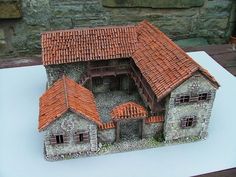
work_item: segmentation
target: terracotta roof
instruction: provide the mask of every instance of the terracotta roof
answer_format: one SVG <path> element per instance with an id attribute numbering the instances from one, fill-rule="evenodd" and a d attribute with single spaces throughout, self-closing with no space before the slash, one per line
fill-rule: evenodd
<path id="1" fill-rule="evenodd" d="M 81 61 L 121 58 L 127 57 L 131 57 L 137 66 L 157 97 L 158 102 L 175 88 L 190 77 L 196 72 L 199 71 L 210 80 L 215 87 L 219 87 L 219 85 L 211 75 L 199 65 L 163 33 L 157 28 L 148 22 L 144 21 L 135 26 L 106 27 L 87 29 L 76 29 L 50 32 L 42 33 L 42 51 L 43 65 L 66 63 Z"/>
<path id="2" fill-rule="evenodd" d="M 64 76 L 56 82 L 41 96 L 40 101 L 39 124 L 38 129 L 40 131 L 44 129 L 51 123 L 58 118 L 63 114 L 69 110 L 86 118 L 94 122 L 99 125 L 102 125 L 101 120 L 98 113 L 95 102 L 92 92 L 82 86 L 78 84 L 74 81 Z"/>
<path id="3" fill-rule="evenodd" d="M 158 116 L 152 116 L 145 119 L 145 123 L 154 123 L 163 122 L 164 120 L 164 116 L 162 115 Z"/>
<path id="4" fill-rule="evenodd" d="M 115 125 L 113 121 L 109 121 L 111 122 L 104 123 L 101 125 L 99 127 L 100 130 L 111 129 L 115 128 Z"/>
<path id="5" fill-rule="evenodd" d="M 113 120 L 117 120 L 134 118 L 142 118 L 147 117 L 148 114 L 145 108 L 144 107 L 133 102 L 129 102 L 122 104 L 114 108 L 111 113 L 111 116 Z"/>
<path id="6" fill-rule="evenodd" d="M 139 23 L 137 27 L 138 42 L 138 46 L 135 51 L 132 55 L 133 60 L 149 84 L 159 100 L 165 96 L 169 93 L 180 84 L 191 76 L 197 71 L 203 71 L 203 68 L 199 65 L 189 56 L 180 48 L 163 33 L 157 28 L 151 24 L 146 21 L 142 21 L 144 22 Z M 214 83 L 218 86 L 217 82 L 209 74 L 204 72 L 203 74 L 207 76 Z"/>
<path id="7" fill-rule="evenodd" d="M 120 27 L 102 27 L 98 28 L 78 29 L 64 30 L 58 31 L 46 32 L 42 34 L 41 42 L 42 46 L 42 54 L 43 64 L 46 65 L 66 63 L 80 61 L 98 60 L 107 59 L 125 58 L 130 57 L 135 48 L 137 42 L 136 29 L 134 26 L 126 26 Z"/>

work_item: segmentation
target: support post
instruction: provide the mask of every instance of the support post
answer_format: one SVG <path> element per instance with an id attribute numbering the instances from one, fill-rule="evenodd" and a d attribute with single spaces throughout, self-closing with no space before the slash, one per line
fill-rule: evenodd
<path id="1" fill-rule="evenodd" d="M 93 91 L 93 90 L 92 77 L 89 77 L 89 86 L 91 91 Z"/>
<path id="2" fill-rule="evenodd" d="M 152 103 L 151 110 L 152 112 L 156 112 L 157 110 L 157 100 L 155 95 L 153 100 L 152 98 Z"/>
<path id="3" fill-rule="evenodd" d="M 116 142 L 119 142 L 120 138 L 120 122 L 118 120 L 116 123 Z"/>
<path id="4" fill-rule="evenodd" d="M 143 139 L 143 128 L 144 124 L 143 126 L 144 120 L 145 119 L 141 119 L 139 123 L 139 128 L 140 138 Z"/>
<path id="5" fill-rule="evenodd" d="M 128 93 L 130 96 L 130 79 L 127 75 L 128 81 Z"/>
<path id="6" fill-rule="evenodd" d="M 90 77 L 91 72 L 90 74 L 91 67 L 91 64 L 89 60 L 87 63 L 87 72 Z"/>

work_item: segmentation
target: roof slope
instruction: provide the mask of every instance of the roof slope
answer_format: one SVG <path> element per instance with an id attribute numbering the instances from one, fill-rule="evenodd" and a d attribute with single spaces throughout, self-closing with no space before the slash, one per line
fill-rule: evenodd
<path id="1" fill-rule="evenodd" d="M 137 66 L 157 97 L 158 102 L 159 101 L 183 82 L 193 75 L 196 71 L 200 71 L 215 87 L 219 87 L 219 85 L 211 75 L 199 65 L 163 33 L 157 28 L 148 22 L 144 21 L 135 26 L 106 27 L 85 29 L 76 29 L 60 31 L 48 32 L 42 34 L 42 49 L 43 65 L 66 63 L 81 61 L 112 59 L 117 59 L 127 57 L 132 58 Z"/>
<path id="2" fill-rule="evenodd" d="M 49 32 L 46 32 L 42 34 L 41 42 L 42 46 L 42 56 L 44 65 L 57 64 L 73 62 L 79 61 L 98 60 L 106 59 L 125 58 L 130 57 L 135 48 L 137 41 L 136 30 L 135 26 L 124 26 L 122 27 L 103 27 L 97 28 L 79 29 L 65 30 Z"/>
<path id="3" fill-rule="evenodd" d="M 78 84 L 74 81 L 64 76 L 56 82 L 50 87 L 40 99 L 40 103 L 39 124 L 38 129 L 40 131 L 44 129 L 52 122 L 58 118 L 64 113 L 69 110 L 81 115 L 90 120 L 100 125 L 102 124 L 96 106 L 94 98 L 92 92 L 82 86 Z"/>
<path id="4" fill-rule="evenodd" d="M 114 108 L 113 109 L 111 113 L 111 116 L 113 120 L 131 119 L 139 118 L 143 118 L 147 117 L 148 114 L 145 108 L 142 106 L 133 102 L 128 102 L 117 106 Z"/>
<path id="5" fill-rule="evenodd" d="M 134 53 L 132 53 L 132 57 L 135 63 L 149 84 L 159 100 L 168 94 L 172 90 L 179 85 L 188 78 L 193 75 L 194 72 L 198 71 L 202 71 L 205 76 L 218 86 L 217 82 L 199 65 L 189 56 L 180 48 L 163 33 L 157 28 L 151 24 L 146 21 L 140 22 L 137 27 L 138 45 Z"/>

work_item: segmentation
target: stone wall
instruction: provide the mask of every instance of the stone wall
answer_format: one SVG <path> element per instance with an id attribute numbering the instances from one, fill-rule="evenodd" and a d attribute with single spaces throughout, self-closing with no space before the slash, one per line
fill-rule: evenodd
<path id="1" fill-rule="evenodd" d="M 211 115 L 211 112 L 216 92 L 216 88 L 212 86 L 210 82 L 203 76 L 199 74 L 193 76 L 186 81 L 174 90 L 171 93 L 169 101 L 166 102 L 166 110 L 164 128 L 164 135 L 166 141 L 172 140 L 189 137 L 196 137 L 203 138 L 207 136 L 208 126 Z M 175 105 L 175 98 L 180 94 L 202 93 L 205 92 L 211 92 L 211 98 L 209 101 L 205 101 L 193 103 L 190 103 Z M 197 121 L 196 126 L 188 128 L 181 128 L 181 119 L 186 116 L 197 116 Z"/>
<path id="2" fill-rule="evenodd" d="M 77 63 L 78 62 L 74 63 L 66 64 L 55 65 L 45 66 L 48 80 L 48 85 L 49 87 L 56 81 L 61 78 L 63 74 L 77 82 L 79 81 L 80 77 L 84 72 L 86 68 L 86 66 L 83 62 Z"/>
<path id="3" fill-rule="evenodd" d="M 181 40 L 179 43 L 184 46 L 189 45 L 198 45 L 210 43 L 223 43 L 227 42 L 232 30 L 234 23 L 235 1 L 231 0 L 182 0 L 166 1 L 160 0 L 156 1 L 150 0 L 146 1 L 136 0 L 129 1 L 123 0 L 121 1 L 115 0 L 40 0 L 0 0 L 0 8 L 7 9 L 16 8 L 10 11 L 5 10 L 4 13 L 8 13 L 3 19 L 2 15 L 4 11 L 0 11 L 0 56 L 7 55 L 23 55 L 40 54 L 40 33 L 44 31 L 62 29 L 108 25 L 136 24 L 144 19 L 146 19 L 157 26 L 170 37 L 175 40 L 186 39 L 191 39 L 186 41 Z M 13 6 L 4 2 L 9 1 Z M 16 9 L 20 7 L 20 10 Z"/>
<path id="4" fill-rule="evenodd" d="M 56 157 L 54 156 L 58 156 L 66 154 L 81 153 L 85 152 L 88 153 L 92 151 L 95 146 L 95 152 L 97 149 L 97 126 L 93 123 L 92 122 L 81 117 L 71 112 L 68 112 L 62 116 L 58 119 L 49 125 L 47 129 L 45 131 L 45 141 L 44 139 L 45 145 L 45 149 L 47 157 L 47 159 L 52 159 Z M 73 136 L 76 131 L 85 131 L 89 132 L 89 142 L 87 143 L 76 144 Z M 51 145 L 50 143 L 50 139 L 51 135 L 55 135 L 56 134 L 64 134 L 68 136 L 69 136 L 69 142 L 67 143 Z M 64 126 L 66 125 L 65 121 L 73 122 L 72 123 L 73 125 L 69 127 Z M 91 134 L 91 132 L 95 132 L 95 134 Z M 93 142 L 96 141 L 95 143 Z"/>
<path id="5" fill-rule="evenodd" d="M 111 143 L 115 142 L 116 136 L 116 129 L 114 128 L 110 129 L 100 130 L 98 132 L 98 141 L 100 142 L 107 143 Z"/>
<path id="6" fill-rule="evenodd" d="M 144 123 L 143 126 L 143 138 L 148 138 L 155 137 L 157 134 L 162 133 L 163 129 L 163 123 Z"/>

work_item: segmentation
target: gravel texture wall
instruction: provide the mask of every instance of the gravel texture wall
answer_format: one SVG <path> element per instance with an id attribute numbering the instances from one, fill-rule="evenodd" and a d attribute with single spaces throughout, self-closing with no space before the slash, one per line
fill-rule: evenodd
<path id="1" fill-rule="evenodd" d="M 115 142 L 116 138 L 116 129 L 114 128 L 110 129 L 100 130 L 98 132 L 98 141 L 100 142 L 107 143 L 111 143 Z"/>
<path id="2" fill-rule="evenodd" d="M 169 101 L 167 101 L 166 106 L 167 107 L 165 115 L 164 132 L 165 140 L 168 141 L 189 137 L 197 137 L 204 138 L 207 136 L 208 128 L 209 120 L 210 122 L 211 113 L 215 96 L 216 90 L 204 76 L 198 74 L 193 76 L 186 81 L 174 90 L 171 93 Z M 208 101 L 203 101 L 194 103 L 190 103 L 175 105 L 175 99 L 178 94 L 184 94 L 186 93 L 191 95 L 193 93 L 202 93 L 205 92 L 211 92 L 211 99 Z M 189 128 L 181 128 L 181 119 L 187 116 L 196 116 L 197 120 L 196 126 Z"/>
<path id="3" fill-rule="evenodd" d="M 143 130 L 143 137 L 146 138 L 151 138 L 156 136 L 154 135 L 156 135 L 163 132 L 163 123 L 144 123 Z"/>
<path id="4" fill-rule="evenodd" d="M 48 86 L 50 86 L 56 81 L 61 78 L 63 74 L 77 82 L 78 82 L 81 77 L 81 75 L 85 72 L 86 66 L 83 62 L 78 63 L 80 64 L 76 63 L 72 63 L 66 64 L 55 65 L 45 66 L 46 71 L 48 80 Z"/>
<path id="5" fill-rule="evenodd" d="M 62 116 L 51 124 L 48 127 L 45 132 L 45 139 L 44 141 L 46 154 L 48 159 L 65 154 L 81 153 L 84 152 L 96 151 L 97 147 L 97 126 L 93 123 L 71 112 L 68 112 Z M 80 144 L 75 143 L 74 136 L 73 138 L 74 133 L 79 131 L 83 131 L 89 132 L 89 142 Z M 50 139 L 51 135 L 55 135 L 56 134 L 62 134 L 68 136 L 69 136 L 69 141 L 68 143 L 52 145 L 50 143 Z M 91 148 L 96 147 L 96 150 Z M 68 122 L 69 126 L 66 125 Z"/>

